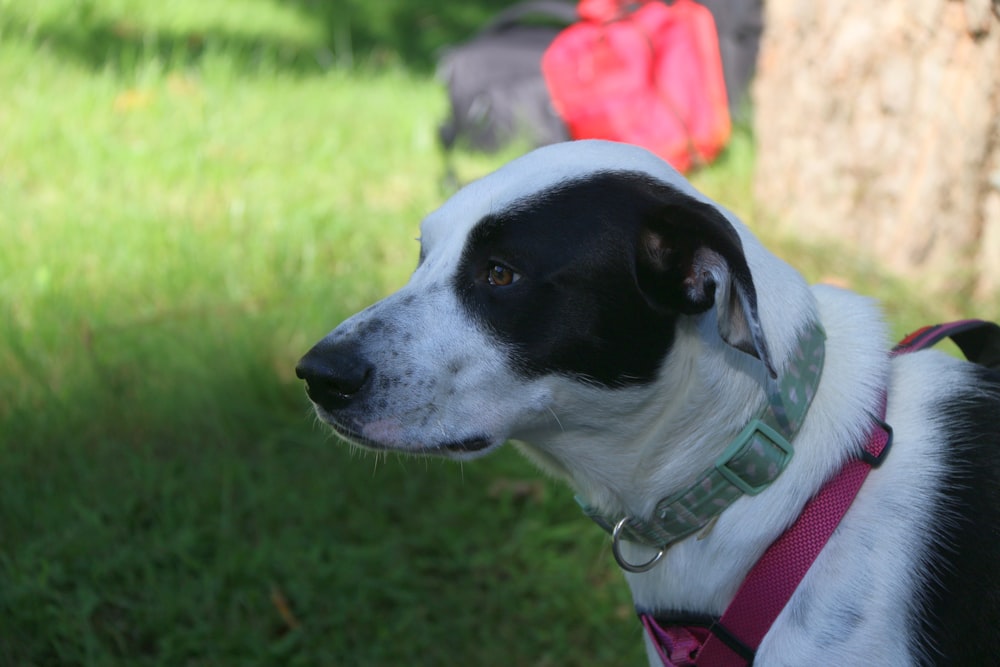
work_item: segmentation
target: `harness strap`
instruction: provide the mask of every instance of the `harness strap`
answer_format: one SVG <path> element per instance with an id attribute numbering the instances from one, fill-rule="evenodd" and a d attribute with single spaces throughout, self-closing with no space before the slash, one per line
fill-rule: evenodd
<path id="1" fill-rule="evenodd" d="M 880 465 L 891 447 L 892 429 L 884 422 L 886 401 L 883 395 L 879 412 L 861 458 L 848 461 L 836 476 L 821 489 L 806 505 L 797 521 L 771 545 L 749 574 L 719 622 L 729 635 L 751 650 L 755 651 L 846 513 L 872 468 Z M 753 663 L 713 630 L 698 655 L 698 667 L 730 665 L 745 665 Z"/>
<path id="2" fill-rule="evenodd" d="M 924 327 L 908 335 L 893 348 L 894 355 L 920 350 L 932 346 L 947 336 L 953 339 L 968 360 L 996 370 L 1000 370 L 1000 326 L 994 323 L 976 319 L 964 320 Z"/>
<path id="3" fill-rule="evenodd" d="M 699 620 L 690 621 L 676 620 L 666 622 L 647 614 L 639 614 L 640 619 L 653 644 L 664 667 L 696 667 L 698 653 L 710 635 L 709 628 L 715 620 L 713 618 L 707 622 Z"/>

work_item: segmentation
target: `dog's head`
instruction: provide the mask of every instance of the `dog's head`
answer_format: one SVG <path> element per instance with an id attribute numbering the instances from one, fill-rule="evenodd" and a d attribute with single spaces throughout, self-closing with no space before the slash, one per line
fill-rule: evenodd
<path id="1" fill-rule="evenodd" d="M 513 438 L 528 439 L 548 429 L 563 429 L 564 401 L 574 401 L 573 413 L 588 411 L 580 396 L 633 396 L 656 383 L 668 358 L 701 353 L 691 347 L 708 344 L 759 366 L 761 377 L 775 373 L 758 317 L 758 298 L 740 237 L 724 211 L 697 194 L 675 170 L 642 149 L 606 142 L 573 142 L 540 149 L 467 186 L 422 222 L 419 264 L 405 287 L 341 324 L 303 357 L 297 368 L 320 417 L 348 440 L 371 448 L 472 457 Z M 702 342 L 678 344 L 696 335 Z"/>

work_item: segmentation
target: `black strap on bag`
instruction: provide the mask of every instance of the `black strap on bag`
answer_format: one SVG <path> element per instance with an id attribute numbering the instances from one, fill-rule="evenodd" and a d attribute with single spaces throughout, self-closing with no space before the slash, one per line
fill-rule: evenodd
<path id="1" fill-rule="evenodd" d="M 760 44 L 764 26 L 763 0 L 699 0 L 713 15 L 716 24 L 731 117 L 742 122 L 749 122 L 748 89 L 756 68 Z"/>
<path id="2" fill-rule="evenodd" d="M 560 31 L 578 19 L 575 4 L 556 0 L 533 0 L 514 5 L 499 13 L 470 40 L 446 51 L 439 61 L 438 75 L 447 85 L 450 102 L 450 115 L 439 128 L 439 140 L 445 152 L 447 180 L 455 182 L 450 153 L 457 143 L 486 152 L 496 151 L 516 139 L 524 139 L 535 147 L 569 139 L 565 126 L 552 107 L 540 66 L 542 54 Z"/>

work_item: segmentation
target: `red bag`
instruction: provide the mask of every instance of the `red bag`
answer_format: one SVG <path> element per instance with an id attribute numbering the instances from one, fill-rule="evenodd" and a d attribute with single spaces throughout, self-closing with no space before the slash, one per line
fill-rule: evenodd
<path id="1" fill-rule="evenodd" d="M 542 69 L 555 109 L 565 121 L 573 139 L 598 138 L 635 144 L 652 150 L 682 172 L 713 160 L 727 142 L 731 129 L 722 63 L 714 20 L 708 9 L 692 0 L 678 0 L 669 6 L 657 1 L 643 2 L 635 11 L 626 11 L 623 0 L 580 0 L 577 10 L 583 20 L 561 32 L 543 55 Z"/>

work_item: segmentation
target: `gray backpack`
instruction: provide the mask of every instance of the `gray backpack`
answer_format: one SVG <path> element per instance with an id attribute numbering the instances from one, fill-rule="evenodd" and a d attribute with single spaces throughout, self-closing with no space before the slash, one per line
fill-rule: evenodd
<path id="1" fill-rule="evenodd" d="M 578 19 L 574 3 L 551 0 L 539 0 L 513 5 L 499 14 L 467 42 L 447 50 L 439 61 L 438 74 L 448 87 L 451 113 L 439 129 L 439 139 L 447 152 L 457 144 L 492 153 L 515 139 L 524 140 L 534 147 L 569 139 L 567 129 L 552 107 L 540 65 L 542 54 L 560 31 Z"/>

